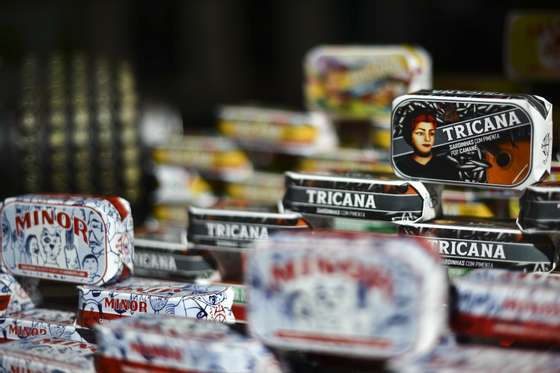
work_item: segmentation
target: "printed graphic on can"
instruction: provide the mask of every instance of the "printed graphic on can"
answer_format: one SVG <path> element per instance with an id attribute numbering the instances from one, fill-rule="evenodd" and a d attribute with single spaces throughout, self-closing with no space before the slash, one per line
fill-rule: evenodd
<path id="1" fill-rule="evenodd" d="M 422 237 L 441 255 L 443 264 L 449 267 L 472 268 L 484 268 L 505 269 L 530 272 L 549 272 L 555 269 L 558 258 L 558 254 L 551 239 L 544 235 L 523 235 L 521 231 L 516 228 L 512 221 L 499 221 L 480 219 L 455 219 L 451 220 L 437 219 L 427 223 L 398 222 L 400 235 Z"/>
<path id="2" fill-rule="evenodd" d="M 136 316 L 144 314 L 162 314 L 229 323 L 235 322 L 235 317 L 232 311 L 232 306 L 234 299 L 234 291 L 230 287 L 192 284 L 139 278 L 133 277 L 123 282 L 109 287 L 98 287 L 82 286 L 78 287 L 79 294 L 77 324 L 86 327 L 92 327 L 98 323 L 119 318 Z"/>
<path id="3" fill-rule="evenodd" d="M 445 276 L 436 253 L 419 240 L 395 238 L 389 236 L 315 231 L 315 233 L 279 234 L 269 241 L 261 241 L 251 253 L 246 280 L 248 293 L 247 315 L 252 334 L 267 345 L 283 349 L 375 358 L 389 358 L 408 352 L 432 349 L 446 320 L 440 305 L 446 302 Z M 343 246 L 353 250 L 340 250 Z"/>
<path id="4" fill-rule="evenodd" d="M 464 277 L 456 279 L 454 283 L 457 296 L 451 324 L 454 332 L 458 334 L 482 338 L 501 339 L 530 343 L 543 344 L 560 344 L 560 296 L 557 290 L 558 285 L 546 281 L 546 277 L 542 275 L 542 280 L 534 276 L 519 276 L 511 275 L 506 271 L 493 271 L 487 270 L 479 274 L 475 271 Z"/>
<path id="5" fill-rule="evenodd" d="M 431 181 L 448 184 L 468 184 L 472 186 L 490 186 L 506 188 L 520 188 L 528 183 L 537 181 L 550 166 L 547 160 L 550 156 L 551 137 L 548 127 L 550 116 L 546 102 L 529 95 L 510 96 L 485 94 L 461 95 L 455 91 L 454 97 L 449 93 L 440 94 L 436 91 L 421 91 L 409 96 L 403 96 L 394 102 L 392 121 L 392 164 L 398 176 L 405 178 Z"/>
<path id="6" fill-rule="evenodd" d="M 46 337 L 33 338 L 14 341 L 0 345 L 0 366 L 4 372 L 46 372 L 69 373 L 95 373 L 93 358 L 96 351 L 96 346 L 87 342 L 77 341 L 71 341 L 62 339 Z"/>
<path id="7" fill-rule="evenodd" d="M 72 312 L 44 309 L 33 309 L 26 311 L 20 312 L 8 315 L 5 317 L 0 317 L 0 341 L 14 340 L 32 338 L 39 336 L 46 337 L 77 341 L 87 341 L 82 336 L 79 331 L 84 329 L 75 326 L 76 315 Z"/>
<path id="8" fill-rule="evenodd" d="M 2 317 L 6 314 L 32 309 L 36 306 L 27 292 L 12 275 L 0 273 L 0 317 Z M 35 289 L 28 289 L 32 291 Z"/>
<path id="9" fill-rule="evenodd" d="M 404 220 L 421 221 L 433 219 L 439 212 L 439 195 L 436 189 L 424 185 L 420 182 L 384 179 L 367 174 L 309 174 L 286 172 L 286 192 L 282 202 L 286 209 L 304 214 L 357 219 L 394 221 Z"/>
<path id="10" fill-rule="evenodd" d="M 127 215 L 123 220 L 117 207 L 106 199 L 82 199 L 78 197 L 36 196 L 9 198 L 0 213 L 4 233 L 0 236 L 2 251 L 1 255 L 3 270 L 15 275 L 34 277 L 86 284 L 102 284 L 115 279 L 126 267 L 132 268 L 132 219 L 128 210 L 123 212 Z"/>
<path id="11" fill-rule="evenodd" d="M 391 102 L 395 97 L 412 91 L 431 87 L 431 62 L 429 54 L 421 48 L 404 46 L 350 47 L 322 46 L 310 50 L 305 59 L 305 94 L 308 108 L 325 112 L 338 118 L 355 118 L 370 119 L 382 123 L 388 123 L 391 110 Z"/>
<path id="12" fill-rule="evenodd" d="M 281 213 L 218 209 L 206 209 L 189 207 L 189 224 L 187 232 L 189 244 L 196 248 L 205 248 L 220 247 L 224 249 L 229 248 L 233 250 L 247 248 L 255 241 L 266 240 L 276 232 L 287 230 L 305 230 L 310 228 L 300 214 L 291 212 Z"/>

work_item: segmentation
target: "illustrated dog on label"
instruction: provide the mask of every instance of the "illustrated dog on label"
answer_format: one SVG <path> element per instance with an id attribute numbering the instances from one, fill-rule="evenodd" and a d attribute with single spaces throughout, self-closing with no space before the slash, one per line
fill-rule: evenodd
<path id="1" fill-rule="evenodd" d="M 56 227 L 52 228 L 43 227 L 40 237 L 40 243 L 44 259 L 44 265 L 47 266 L 60 267 L 59 259 L 59 255 L 63 247 L 61 229 Z"/>

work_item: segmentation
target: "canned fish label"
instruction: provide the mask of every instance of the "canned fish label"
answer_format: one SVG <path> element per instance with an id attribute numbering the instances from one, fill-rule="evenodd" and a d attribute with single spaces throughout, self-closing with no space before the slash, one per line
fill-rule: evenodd
<path id="1" fill-rule="evenodd" d="M 4 315 L 31 309 L 35 307 L 34 303 L 28 293 L 12 275 L 0 273 L 0 317 L 4 316 Z"/>
<path id="2" fill-rule="evenodd" d="M 86 342 L 72 341 L 61 339 L 46 337 L 38 337 L 5 343 L 0 345 L 0 365 L 6 372 L 46 372 L 69 373 L 94 373 L 95 371 L 93 358 L 96 351 L 95 345 Z"/>
<path id="3" fill-rule="evenodd" d="M 187 136 L 154 148 L 152 155 L 153 160 L 158 164 L 164 164 L 185 167 L 198 171 L 206 177 L 227 181 L 233 181 L 244 180 L 252 174 L 253 170 L 251 162 L 245 153 L 239 149 L 235 143 L 229 139 L 223 137 L 205 136 Z"/>
<path id="4" fill-rule="evenodd" d="M 391 102 L 395 97 L 412 91 L 431 88 L 431 59 L 427 52 L 420 47 L 398 46 L 322 46 L 312 49 L 307 55 L 305 61 L 305 70 L 306 76 L 305 91 L 307 107 L 313 110 L 323 111 L 336 118 L 373 119 L 377 123 L 388 124 L 390 119 Z"/>
<path id="5" fill-rule="evenodd" d="M 6 340 L 14 340 L 30 338 L 39 336 L 46 337 L 77 341 L 86 341 L 80 333 L 80 328 L 75 326 L 76 315 L 72 312 L 44 309 L 33 309 L 12 314 L 0 319 L 0 337 Z"/>
<path id="6" fill-rule="evenodd" d="M 221 322 L 231 323 L 235 321 L 232 308 L 234 293 L 232 288 L 224 286 L 206 286 L 195 284 L 136 278 L 133 277 L 119 284 L 104 288 L 83 286 L 79 287 L 79 301 L 78 324 L 87 327 L 112 319 L 135 316 L 145 314 L 164 314 L 190 318 L 210 320 Z"/>
<path id="7" fill-rule="evenodd" d="M 376 220 L 400 221 L 398 220 L 423 221 L 435 218 L 440 209 L 438 193 L 436 188 L 426 186 L 419 182 L 414 182 L 369 178 L 365 175 L 349 176 L 341 176 L 334 174 L 303 174 L 286 172 L 286 191 L 283 202 L 285 208 L 299 213 L 334 217 Z"/>
<path id="8" fill-rule="evenodd" d="M 381 235 L 315 231 L 289 235 L 285 233 L 277 235 L 273 240 L 260 242 L 250 254 L 248 277 L 248 321 L 252 334 L 268 345 L 283 349 L 340 354 L 373 358 L 388 358 L 412 351 L 419 352 L 433 348 L 446 322 L 446 315 L 441 306 L 446 300 L 446 278 L 436 253 L 420 241 Z"/>
<path id="9" fill-rule="evenodd" d="M 151 277 L 180 277 L 185 278 L 206 277 L 211 275 L 214 271 L 213 267 L 204 260 L 203 256 L 187 254 L 187 252 L 182 252 L 178 250 L 168 250 L 161 248 L 137 247 L 135 249 L 135 255 L 134 259 L 135 267 L 135 274 Z"/>
<path id="10" fill-rule="evenodd" d="M 392 164 L 397 175 L 404 178 L 447 184 L 466 184 L 470 186 L 522 189 L 538 181 L 550 170 L 552 147 L 552 105 L 542 97 L 527 95 L 513 95 L 479 92 L 425 90 L 408 95 L 399 96 L 393 103 L 392 122 Z"/>
<path id="11" fill-rule="evenodd" d="M 273 233 L 284 230 L 293 230 L 310 229 L 299 213 L 271 213 L 236 210 L 206 209 L 190 207 L 189 211 L 188 242 L 197 248 L 212 247 L 230 248 L 234 249 L 247 248 L 255 241 L 268 240 Z"/>
<path id="12" fill-rule="evenodd" d="M 205 372 L 228 373 L 256 373 L 260 372 L 279 373 L 280 370 L 274 357 L 265 347 L 256 340 L 239 334 L 221 324 L 196 320 L 161 317 L 157 318 L 142 316 L 136 318 L 118 320 L 96 328 L 99 351 L 96 359 L 98 370 L 106 372 L 146 371 L 171 372 Z"/>
<path id="13" fill-rule="evenodd" d="M 2 270 L 17 275 L 85 284 L 105 284 L 127 275 L 132 271 L 133 241 L 133 225 L 129 203 L 120 198 L 91 198 L 75 196 L 26 195 L 7 199 L 0 213 L 3 228 L 1 237 L 2 249 Z"/>
<path id="14" fill-rule="evenodd" d="M 428 372 L 496 372 L 502 371 L 509 372 L 522 372 L 531 371 L 547 373 L 555 373 L 560 365 L 560 357 L 555 351 L 540 351 L 500 348 L 484 345 L 480 346 L 454 343 L 450 343 L 446 341 L 429 353 L 417 356 L 395 359 L 389 365 L 390 371 L 405 373 Z"/>
<path id="15" fill-rule="evenodd" d="M 457 297 L 452 324 L 454 331 L 459 334 L 497 339 L 506 338 L 510 340 L 529 342 L 560 343 L 560 296 L 558 292 L 558 284 L 539 284 L 532 278 L 523 279 L 519 277 L 511 282 L 506 282 L 507 276 L 503 275 L 477 275 L 475 270 L 472 274 L 454 280 Z"/>
<path id="16" fill-rule="evenodd" d="M 543 235 L 531 236 L 525 236 L 515 225 L 513 221 L 501 222 L 479 219 L 465 219 L 449 220 L 437 219 L 431 222 L 421 223 L 397 222 L 401 234 L 425 238 L 442 256 L 443 264 L 451 267 L 474 268 L 498 268 L 531 272 L 549 272 L 555 269 L 557 261 L 557 252 L 551 239 Z"/>
<path id="17" fill-rule="evenodd" d="M 206 279 L 197 279 L 196 283 L 204 285 L 218 285 L 231 287 L 234 291 L 234 295 L 232 308 L 235 318 L 236 322 L 246 322 L 246 301 L 247 303 L 246 289 L 245 285 L 234 283 L 224 283 L 216 282 Z"/>
<path id="18" fill-rule="evenodd" d="M 218 113 L 219 121 L 218 127 L 221 133 L 226 136 L 233 139 L 246 149 L 263 150 L 298 155 L 306 155 L 314 153 L 320 150 L 334 150 L 337 145 L 337 138 L 329 120 L 322 112 L 299 112 L 260 107 L 242 106 L 223 106 Z"/>

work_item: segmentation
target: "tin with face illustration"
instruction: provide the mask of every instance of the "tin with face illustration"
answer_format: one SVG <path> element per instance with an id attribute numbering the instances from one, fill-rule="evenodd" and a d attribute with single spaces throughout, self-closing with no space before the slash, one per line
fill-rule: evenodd
<path id="1" fill-rule="evenodd" d="M 2 267 L 4 271 L 17 275 L 85 284 L 104 284 L 127 276 L 132 271 L 133 235 L 132 219 L 128 202 L 118 197 L 96 198 L 67 195 L 27 195 L 7 199 L 0 213 L 2 228 L 1 244 L 2 248 Z"/>
<path id="2" fill-rule="evenodd" d="M 513 95 L 489 92 L 423 90 L 399 97 L 393 101 L 391 152 L 392 164 L 396 174 L 402 178 L 439 183 L 510 189 L 521 189 L 540 180 L 550 170 L 552 147 L 552 105 L 542 97 L 523 94 Z"/>

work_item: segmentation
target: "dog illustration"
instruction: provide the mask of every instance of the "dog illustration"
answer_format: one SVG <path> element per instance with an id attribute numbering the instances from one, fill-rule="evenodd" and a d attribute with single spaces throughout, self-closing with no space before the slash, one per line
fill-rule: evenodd
<path id="1" fill-rule="evenodd" d="M 59 255 L 63 247 L 61 230 L 58 228 L 49 229 L 46 227 L 44 227 L 41 234 L 40 239 L 41 246 L 42 248 L 46 266 L 52 266 L 59 267 L 58 260 Z"/>

